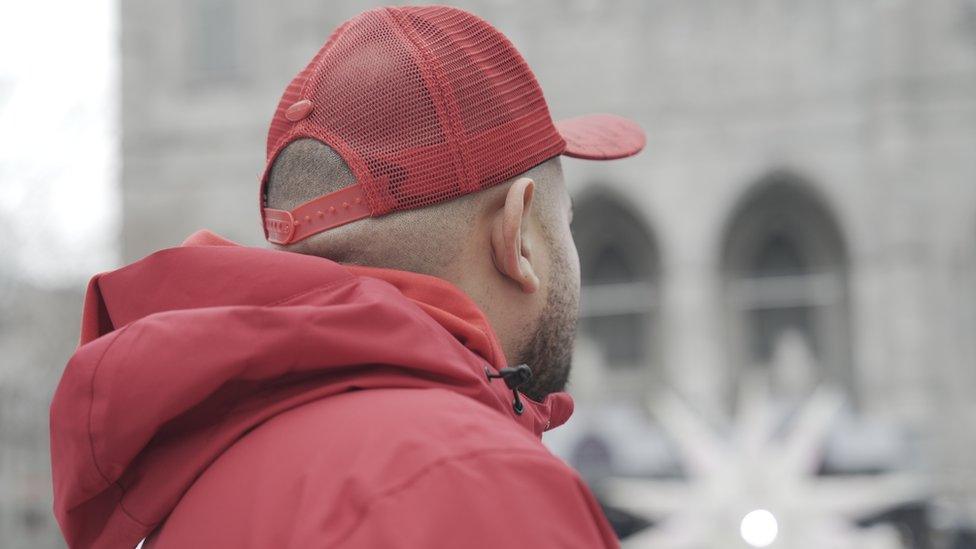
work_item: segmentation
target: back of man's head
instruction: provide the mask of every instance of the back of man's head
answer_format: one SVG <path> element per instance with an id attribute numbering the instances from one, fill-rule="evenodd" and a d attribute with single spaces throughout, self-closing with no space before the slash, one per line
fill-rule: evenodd
<path id="1" fill-rule="evenodd" d="M 534 213 L 542 229 L 540 237 L 551 242 L 553 225 L 556 221 L 551 210 L 558 201 L 556 192 L 562 181 L 561 163 L 557 155 L 512 180 L 481 191 L 429 206 L 368 218 L 323 232 L 291 244 L 277 247 L 287 250 L 331 259 L 342 263 L 398 269 L 450 279 L 458 279 L 464 266 L 465 247 L 488 246 L 487 238 L 477 243 L 479 222 L 504 203 L 508 187 L 518 178 L 531 178 L 535 183 Z M 289 144 L 277 158 L 270 172 L 267 189 L 269 207 L 288 210 L 315 198 L 356 184 L 355 177 L 345 162 L 333 148 L 313 139 L 300 139 Z"/>

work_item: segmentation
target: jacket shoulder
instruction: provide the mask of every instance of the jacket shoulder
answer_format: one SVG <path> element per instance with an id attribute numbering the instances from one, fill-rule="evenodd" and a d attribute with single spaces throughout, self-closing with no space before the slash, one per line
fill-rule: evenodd
<path id="1" fill-rule="evenodd" d="M 576 474 L 543 446 L 537 437 L 499 412 L 463 395 L 444 389 L 373 389 L 344 393 L 312 402 L 276 416 L 249 433 L 220 456 L 190 488 L 154 539 L 154 548 L 178 547 L 182 543 L 200 544 L 202 531 L 223 547 L 226 539 L 241 539 L 257 546 L 275 546 L 283 532 L 299 533 L 327 525 L 327 532 L 353 531 L 375 501 L 432 474 L 439 475 L 456 463 L 497 462 L 501 455 L 523 456 L 534 470 L 549 470 L 553 475 L 574 478 Z"/>
<path id="2" fill-rule="evenodd" d="M 516 449 L 554 458 L 536 436 L 500 412 L 464 395 L 440 388 L 421 389 L 384 389 L 352 392 L 330 398 L 297 410 L 293 417 L 281 417 L 283 424 L 293 424 L 301 430 L 315 430 L 328 434 L 329 441 L 340 442 L 349 449 L 362 448 L 372 456 L 395 455 L 404 470 L 414 463 L 419 467 L 426 461 L 437 460 L 445 457 L 498 449 Z M 281 436 L 287 436 L 287 431 L 282 429 Z"/>

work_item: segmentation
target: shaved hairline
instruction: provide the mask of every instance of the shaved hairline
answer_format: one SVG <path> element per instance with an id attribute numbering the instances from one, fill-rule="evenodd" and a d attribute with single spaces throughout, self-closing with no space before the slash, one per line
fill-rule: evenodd
<path id="1" fill-rule="evenodd" d="M 562 174 L 558 155 L 505 182 L 486 189 L 432 205 L 364 219 L 319 233 L 297 242 L 277 248 L 327 258 L 342 263 L 399 269 L 442 277 L 452 269 L 474 225 L 471 221 L 492 203 L 501 204 L 511 182 L 521 177 L 531 177 L 536 183 L 536 195 L 533 200 L 533 209 L 541 218 L 545 240 L 551 239 L 551 223 L 555 223 L 556 179 Z M 344 160 L 335 150 L 319 141 L 306 138 L 292 142 L 280 152 L 272 167 L 267 185 L 268 207 L 289 210 L 310 200 L 355 184 L 356 178 Z"/>

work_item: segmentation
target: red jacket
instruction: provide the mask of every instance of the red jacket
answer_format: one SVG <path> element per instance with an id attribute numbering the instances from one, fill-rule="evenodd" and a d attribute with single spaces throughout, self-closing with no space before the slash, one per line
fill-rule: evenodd
<path id="1" fill-rule="evenodd" d="M 346 266 L 315 257 L 238 245 L 202 231 L 177 248 L 165 249 L 120 269 L 93 277 L 86 296 L 81 343 L 66 368 L 50 409 L 55 514 L 71 548 L 131 548 L 152 532 L 151 548 L 380 547 L 610 547 L 618 544 L 596 501 L 578 476 L 540 443 L 541 432 L 567 421 L 573 406 L 568 394 L 554 394 L 541 403 L 528 401 L 521 417 L 512 410 L 512 393 L 500 379 L 488 380 L 483 369 L 506 366 L 499 344 L 481 311 L 460 290 L 440 279 L 399 271 Z"/>

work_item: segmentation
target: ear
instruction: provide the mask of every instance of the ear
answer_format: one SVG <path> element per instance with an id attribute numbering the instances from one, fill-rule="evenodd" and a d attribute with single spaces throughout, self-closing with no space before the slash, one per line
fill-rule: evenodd
<path id="1" fill-rule="evenodd" d="M 534 260 L 531 254 L 530 240 L 526 232 L 534 189 L 534 181 L 528 178 L 520 178 L 513 183 L 507 193 L 503 207 L 496 212 L 492 221 L 491 240 L 492 256 L 496 269 L 502 274 L 520 286 L 523 292 L 532 293 L 538 290 L 540 283 L 533 264 Z"/>

